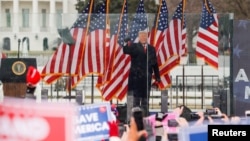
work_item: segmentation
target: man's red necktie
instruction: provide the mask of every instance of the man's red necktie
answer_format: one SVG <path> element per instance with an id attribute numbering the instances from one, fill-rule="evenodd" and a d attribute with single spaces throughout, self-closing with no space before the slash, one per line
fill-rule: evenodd
<path id="1" fill-rule="evenodd" d="M 144 43 L 143 48 L 144 46 L 144 51 L 146 54 L 146 45 Z"/>

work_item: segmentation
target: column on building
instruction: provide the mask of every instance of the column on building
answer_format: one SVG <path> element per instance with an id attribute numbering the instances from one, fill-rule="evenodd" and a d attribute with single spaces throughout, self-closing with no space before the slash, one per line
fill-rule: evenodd
<path id="1" fill-rule="evenodd" d="M 68 15 L 68 0 L 63 0 L 63 12 L 62 19 L 63 23 L 62 21 L 62 27 L 66 27 L 66 25 L 64 25 L 68 22 L 66 22 L 68 17 L 71 15 Z"/>
<path id="2" fill-rule="evenodd" d="M 39 22 L 39 18 L 40 16 L 38 12 L 38 0 L 33 0 L 32 3 L 32 10 L 33 8 L 32 15 L 32 32 L 35 33 L 39 33 L 40 30 L 40 26 L 38 20 Z"/>
<path id="3" fill-rule="evenodd" d="M 19 19 L 20 15 L 19 14 L 19 0 L 13 0 L 13 28 L 12 29 L 13 33 L 18 33 L 19 31 L 19 22 L 20 24 Z"/>
<path id="4" fill-rule="evenodd" d="M 56 27 L 56 20 L 55 22 L 56 18 L 55 14 L 56 16 L 55 4 L 55 0 L 50 0 L 50 16 L 48 17 L 50 17 L 49 21 L 50 27 L 50 32 L 55 33 L 57 28 Z"/>

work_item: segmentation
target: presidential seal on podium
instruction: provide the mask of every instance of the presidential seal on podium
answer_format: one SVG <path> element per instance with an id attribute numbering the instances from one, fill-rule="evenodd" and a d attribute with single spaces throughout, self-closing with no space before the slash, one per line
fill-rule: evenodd
<path id="1" fill-rule="evenodd" d="M 17 61 L 13 63 L 12 66 L 12 72 L 17 75 L 23 75 L 26 71 L 26 66 L 24 62 L 21 61 Z"/>

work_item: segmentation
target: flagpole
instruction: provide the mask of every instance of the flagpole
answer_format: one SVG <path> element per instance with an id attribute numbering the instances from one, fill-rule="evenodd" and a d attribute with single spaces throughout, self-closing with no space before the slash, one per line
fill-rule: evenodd
<path id="1" fill-rule="evenodd" d="M 90 9 L 88 13 L 88 17 L 86 29 L 85 34 L 82 35 L 84 35 L 83 46 L 83 50 L 81 56 L 81 62 L 78 68 L 80 70 L 82 66 L 83 55 L 85 50 L 86 41 L 87 35 L 89 29 L 90 21 L 90 16 L 92 12 L 93 4 L 93 0 L 91 0 L 90 3 L 90 8 L 88 9 Z M 71 79 L 71 67 L 70 65 L 70 70 L 69 75 L 70 79 L 69 77 L 69 94 L 71 98 L 71 89 L 72 88 L 71 84 L 72 86 L 71 82 L 72 84 Z M 79 71 L 78 72 L 79 74 Z"/>
<path id="2" fill-rule="evenodd" d="M 162 0 L 160 0 L 160 5 L 158 10 L 157 17 L 155 23 L 155 28 L 153 32 L 154 32 L 153 35 L 153 46 L 155 46 L 155 34 L 157 33 L 155 33 L 158 27 L 158 21 L 161 9 L 162 5 Z"/>
<path id="3" fill-rule="evenodd" d="M 71 101 L 71 68 L 72 64 L 71 60 L 72 62 L 71 56 L 72 58 L 71 53 L 71 47 L 70 46 L 72 45 L 68 44 L 69 48 L 69 56 L 68 54 L 69 61 L 68 66 L 69 64 L 69 81 L 68 79 L 69 87 L 69 101 Z"/>
<path id="4" fill-rule="evenodd" d="M 21 39 L 18 39 L 18 47 L 17 58 L 19 58 L 20 46 Z"/>
<path id="5" fill-rule="evenodd" d="M 105 41 L 104 45 L 105 45 L 104 49 L 105 47 L 104 52 L 105 50 L 104 57 L 105 58 L 106 58 L 106 54 L 107 56 L 106 51 L 106 41 L 108 35 L 110 37 L 110 23 L 109 12 L 109 8 L 110 0 L 106 0 L 106 26 L 105 33 L 106 31 L 105 36 L 105 40 L 103 41 Z M 104 65 L 105 65 L 104 68 L 108 67 L 107 66 L 107 60 L 105 59 L 104 62 L 105 62 Z M 112 103 L 112 98 L 110 101 L 111 105 Z M 110 48 L 110 44 L 109 42 L 109 46 Z M 108 33 L 109 35 L 106 34 Z M 108 73 L 107 71 L 106 73 Z M 104 71 L 105 73 L 105 70 Z M 104 74 L 103 75 L 104 77 Z"/>
<path id="6" fill-rule="evenodd" d="M 229 82 L 230 98 L 230 111 L 229 115 L 233 115 L 235 114 L 234 105 L 235 107 L 234 98 L 235 98 L 233 92 L 234 92 L 233 89 L 234 88 L 233 85 L 234 80 L 233 71 L 233 33 L 234 23 L 233 25 L 234 21 L 234 15 L 235 14 L 231 13 L 230 12 L 229 17 L 230 22 L 229 20 L 230 27 L 229 30 L 230 36 L 229 40 L 230 44 L 230 73 Z"/>

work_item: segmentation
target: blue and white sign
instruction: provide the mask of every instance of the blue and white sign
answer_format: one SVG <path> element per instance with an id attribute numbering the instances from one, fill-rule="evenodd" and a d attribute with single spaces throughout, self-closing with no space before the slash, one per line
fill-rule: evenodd
<path id="1" fill-rule="evenodd" d="M 250 104 L 250 79 L 249 81 L 250 75 L 250 67 L 249 63 L 250 55 L 250 42 L 249 38 L 250 34 L 250 21 L 244 20 L 238 20 L 240 21 L 235 20 L 234 22 L 233 51 L 233 89 L 235 110 L 235 115 L 240 116 L 244 116 L 246 110 L 249 110 Z"/>
<path id="2" fill-rule="evenodd" d="M 93 141 L 97 140 L 108 139 L 109 137 L 109 128 L 108 121 L 112 120 L 111 119 L 111 108 L 109 103 L 101 103 L 99 104 L 91 104 L 87 105 L 79 106 L 78 110 L 79 114 L 76 118 L 76 125 L 75 132 L 77 136 L 77 141 Z"/>
<path id="3" fill-rule="evenodd" d="M 206 124 L 197 126 L 195 125 L 193 126 L 180 128 L 178 136 L 178 140 L 183 141 L 208 141 L 208 125 L 207 126 Z"/>

